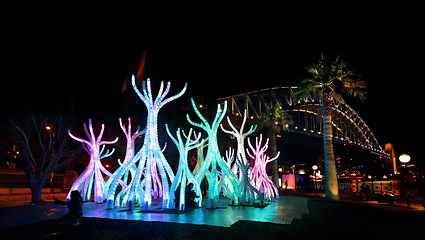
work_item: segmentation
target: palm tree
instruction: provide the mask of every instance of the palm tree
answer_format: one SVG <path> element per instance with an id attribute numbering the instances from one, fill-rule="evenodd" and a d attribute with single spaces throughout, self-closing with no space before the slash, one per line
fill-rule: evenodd
<path id="1" fill-rule="evenodd" d="M 267 104 L 265 106 L 265 111 L 261 113 L 260 128 L 266 128 L 267 136 L 270 140 L 269 140 L 271 155 L 269 155 L 273 157 L 277 155 L 276 136 L 277 133 L 280 133 L 281 130 L 288 129 L 288 126 L 293 123 L 291 116 L 284 111 L 281 106 L 277 105 Z M 275 185 L 279 187 L 278 180 L 278 160 L 272 162 L 272 180 Z"/>
<path id="2" fill-rule="evenodd" d="M 318 94 L 322 102 L 322 109 L 324 144 L 325 174 L 326 179 L 325 186 L 325 197 L 330 200 L 339 200 L 336 167 L 332 139 L 333 135 L 332 128 L 332 104 L 334 100 L 339 101 L 343 101 L 341 94 L 345 93 L 350 96 L 359 98 L 362 102 L 365 98 L 365 93 L 366 83 L 362 81 L 359 75 L 348 68 L 347 64 L 341 60 L 339 56 L 333 59 L 327 57 L 322 54 L 318 62 L 306 67 L 306 70 L 310 76 L 301 81 L 300 86 L 294 94 L 300 98 L 313 94 Z"/>

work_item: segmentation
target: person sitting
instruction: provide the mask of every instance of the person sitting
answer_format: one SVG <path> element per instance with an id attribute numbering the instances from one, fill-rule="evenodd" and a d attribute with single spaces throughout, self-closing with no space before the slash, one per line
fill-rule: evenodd
<path id="1" fill-rule="evenodd" d="M 185 208 L 188 209 L 192 209 L 197 207 L 197 202 L 195 202 L 195 199 L 200 197 L 198 196 L 197 196 L 194 190 L 193 191 L 194 185 L 193 183 L 189 183 L 186 188 L 185 191 Z"/>
<path id="2" fill-rule="evenodd" d="M 83 215 L 82 206 L 83 203 L 82 198 L 79 192 L 75 190 L 71 192 L 71 198 L 70 200 L 65 202 L 58 199 L 54 196 L 54 204 L 58 204 L 63 205 L 68 207 L 68 214 L 63 217 L 63 219 L 66 219 L 70 221 L 73 226 L 75 226 L 79 225 L 79 218 Z"/>

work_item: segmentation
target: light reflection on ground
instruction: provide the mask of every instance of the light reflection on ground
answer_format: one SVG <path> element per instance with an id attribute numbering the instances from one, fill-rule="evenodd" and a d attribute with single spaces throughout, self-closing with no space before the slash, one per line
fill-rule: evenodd
<path id="1" fill-rule="evenodd" d="M 84 203 L 84 213 L 83 217 L 90 217 L 116 219 L 162 222 L 183 223 L 190 224 L 229 227 L 238 221 L 243 220 L 281 224 L 291 224 L 292 219 L 301 219 L 302 214 L 308 214 L 307 198 L 289 196 L 285 196 L 263 208 L 259 208 L 250 206 L 229 206 L 227 200 L 220 199 L 220 208 L 216 209 L 200 208 L 190 211 L 182 213 L 175 210 L 167 210 L 157 209 L 154 207 L 162 204 L 154 205 L 153 211 L 147 212 L 142 212 L 137 208 L 132 211 L 126 211 L 122 208 L 118 208 L 111 210 L 105 210 L 105 204 Z"/>

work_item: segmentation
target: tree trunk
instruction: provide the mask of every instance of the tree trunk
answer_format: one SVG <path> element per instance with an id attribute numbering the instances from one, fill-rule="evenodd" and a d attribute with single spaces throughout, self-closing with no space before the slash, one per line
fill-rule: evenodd
<path id="1" fill-rule="evenodd" d="M 337 175 L 335 161 L 333 145 L 332 140 L 333 136 L 332 121 L 331 106 L 333 99 L 332 94 L 329 90 L 328 92 L 324 94 L 323 105 L 323 122 L 324 144 L 324 151 L 325 173 L 325 179 L 326 177 L 325 186 L 325 198 L 329 200 L 337 201 L 339 200 L 338 189 Z"/>
<path id="2" fill-rule="evenodd" d="M 270 150 L 270 158 L 272 158 L 276 156 L 277 154 L 276 135 L 276 133 L 271 127 L 268 131 L 269 144 Z M 279 178 L 278 173 L 278 158 L 270 163 L 271 164 L 272 178 L 273 183 L 278 187 L 279 187 L 279 183 L 278 178 Z"/>
<path id="3" fill-rule="evenodd" d="M 44 185 L 45 184 L 37 183 L 35 184 L 31 184 L 30 187 L 32 195 L 32 203 L 37 203 L 42 202 L 41 193 L 42 193 L 42 189 Z"/>

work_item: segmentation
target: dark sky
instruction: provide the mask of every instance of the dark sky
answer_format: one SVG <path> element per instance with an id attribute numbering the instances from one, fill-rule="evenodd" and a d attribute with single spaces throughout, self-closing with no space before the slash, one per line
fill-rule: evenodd
<path id="1" fill-rule="evenodd" d="M 28 111 L 62 111 L 67 102 L 73 101 L 85 106 L 80 110 L 89 112 L 104 111 L 120 97 L 123 79 L 129 74 L 136 73 L 141 55 L 147 49 L 146 75 L 153 80 L 153 88 L 157 90 L 161 80 L 172 82 L 171 93 L 177 93 L 188 81 L 188 91 L 180 101 L 187 101 L 191 96 L 203 99 L 212 99 L 264 88 L 297 84 L 304 75 L 304 67 L 318 59 L 321 52 L 331 56 L 339 55 L 368 82 L 368 99 L 362 103 L 355 100 L 347 99 L 349 103 L 366 122 L 374 133 L 381 145 L 392 141 L 398 154 L 407 153 L 416 158 L 422 157 L 418 149 L 417 137 L 420 130 L 419 104 L 423 78 L 423 28 L 414 6 L 394 6 L 386 8 L 359 8 L 351 13 L 343 11 L 316 12 L 312 10 L 297 9 L 299 14 L 288 15 L 292 10 L 278 11 L 246 12 L 239 15 L 229 11 L 223 15 L 218 12 L 209 13 L 206 17 L 202 11 L 192 18 L 188 16 L 180 23 L 171 17 L 159 16 L 162 20 L 148 21 L 140 15 L 140 20 L 119 20 L 112 14 L 91 18 L 87 13 L 82 19 L 76 14 L 48 16 L 42 14 L 27 18 L 7 27 L 3 35 L 7 43 L 3 45 L 4 73 L 2 79 L 0 110 L 8 116 Z"/>

